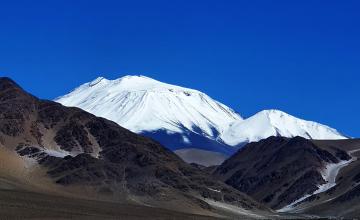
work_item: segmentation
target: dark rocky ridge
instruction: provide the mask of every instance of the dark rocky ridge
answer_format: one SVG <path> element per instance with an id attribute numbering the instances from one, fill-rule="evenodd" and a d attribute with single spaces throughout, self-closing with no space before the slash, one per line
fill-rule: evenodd
<path id="1" fill-rule="evenodd" d="M 185 163 L 176 155 L 153 140 L 133 133 L 106 119 L 97 117 L 80 109 L 65 107 L 60 104 L 50 101 L 37 99 L 20 88 L 15 82 L 8 78 L 0 78 L 0 137 L 1 145 L 18 152 L 19 156 L 24 156 L 34 158 L 44 167 L 48 168 L 48 175 L 55 182 L 65 186 L 82 185 L 92 187 L 95 193 L 103 194 L 113 199 L 118 199 L 118 195 L 125 195 L 126 198 L 135 196 L 150 204 L 155 205 L 159 202 L 171 205 L 171 201 L 178 200 L 182 203 L 186 203 L 206 209 L 211 210 L 211 206 L 202 200 L 206 198 L 236 205 L 249 210 L 267 209 L 244 194 L 218 181 L 214 180 L 201 170 Z M 72 156 L 56 157 L 44 152 L 48 149 L 67 152 Z M 211 189 L 222 191 L 218 192 Z"/>
<path id="2" fill-rule="evenodd" d="M 299 137 L 292 138 L 274 137 L 269 138 L 255 143 L 251 143 L 247 145 L 226 161 L 214 171 L 214 175 L 228 184 L 251 196 L 275 209 L 281 208 L 304 196 L 313 192 L 318 189 L 318 185 L 325 183 L 319 170 L 327 163 L 336 163 L 343 159 L 348 160 L 351 158 L 344 150 L 334 147 L 327 149 L 318 146 L 312 141 Z"/>
<path id="3" fill-rule="evenodd" d="M 325 149 L 334 150 L 335 148 L 345 150 L 352 156 L 351 163 L 339 170 L 339 172 L 336 178 L 336 185 L 332 188 L 322 193 L 311 196 L 306 199 L 296 206 L 296 212 L 298 212 L 323 216 L 331 216 L 334 218 L 342 218 L 349 219 L 358 218 L 360 215 L 360 192 L 359 187 L 360 151 L 360 139 L 349 139 L 345 140 L 338 140 L 312 141 L 318 146 Z M 336 152 L 336 150 L 333 152 L 341 157 L 345 156 Z"/>

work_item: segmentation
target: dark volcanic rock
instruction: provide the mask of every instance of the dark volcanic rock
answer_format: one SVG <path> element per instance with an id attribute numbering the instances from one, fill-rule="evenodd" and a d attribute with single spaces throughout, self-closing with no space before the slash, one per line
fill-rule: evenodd
<path id="1" fill-rule="evenodd" d="M 60 148 L 67 151 L 71 151 L 76 147 L 78 147 L 83 149 L 85 153 L 91 153 L 93 152 L 92 145 L 88 137 L 87 131 L 86 131 L 84 126 L 75 122 L 70 122 L 69 124 L 63 127 L 58 131 L 56 136 L 55 137 L 55 141 L 62 147 Z"/>

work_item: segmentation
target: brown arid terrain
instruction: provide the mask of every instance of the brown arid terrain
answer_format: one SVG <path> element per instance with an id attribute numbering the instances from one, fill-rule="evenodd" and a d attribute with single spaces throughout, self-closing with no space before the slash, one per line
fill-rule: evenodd
<path id="1" fill-rule="evenodd" d="M 38 216 L 51 210 L 59 208 L 55 213 L 62 213 L 71 204 L 77 204 L 64 213 L 76 211 L 80 213 L 91 213 L 107 213 L 111 217 L 118 217 L 128 213 L 133 213 L 135 219 L 138 215 L 150 217 L 163 216 L 182 216 L 201 215 L 217 217 L 232 216 L 256 218 L 273 215 L 272 211 L 243 193 L 211 177 L 204 171 L 184 162 L 176 155 L 155 141 L 131 132 L 108 120 L 96 117 L 80 109 L 65 107 L 57 103 L 39 99 L 29 94 L 9 78 L 0 78 L 0 174 L 2 198 L 8 198 L 1 201 L 1 209 L 4 214 L 21 218 L 25 215 Z M 32 205 L 39 208 L 31 209 Z M 138 212 L 139 207 L 144 211 Z M 179 212 L 188 214 L 177 214 Z"/>

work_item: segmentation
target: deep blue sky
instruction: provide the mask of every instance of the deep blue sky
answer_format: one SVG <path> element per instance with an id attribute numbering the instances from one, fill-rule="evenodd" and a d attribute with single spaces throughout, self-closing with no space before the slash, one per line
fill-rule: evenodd
<path id="1" fill-rule="evenodd" d="M 52 99 L 68 92 L 80 84 L 91 80 L 100 75 L 112 79 L 128 74 L 141 74 L 167 82 L 201 90 L 218 100 L 230 106 L 246 117 L 262 109 L 277 108 L 299 117 L 327 124 L 348 135 L 360 137 L 360 4 L 355 1 L 331 1 L 327 0 L 291 1 L 252 0 L 234 1 L 198 1 L 194 0 L 168 1 L 104 1 L 77 0 L 45 1 L 18 1 L 1 1 L 0 16 L 0 74 L 12 77 L 27 90 L 42 98 Z"/>

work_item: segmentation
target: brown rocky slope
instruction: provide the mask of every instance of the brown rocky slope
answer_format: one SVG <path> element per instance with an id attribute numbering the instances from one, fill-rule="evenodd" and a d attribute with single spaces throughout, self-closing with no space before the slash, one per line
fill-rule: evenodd
<path id="1" fill-rule="evenodd" d="M 155 206 L 170 209 L 175 209 L 186 212 L 212 215 L 216 215 L 217 209 L 213 202 L 221 204 L 233 205 L 245 213 L 268 213 L 268 209 L 258 203 L 249 197 L 233 188 L 213 179 L 199 169 L 185 163 L 176 155 L 151 139 L 135 134 L 106 119 L 99 118 L 78 108 L 70 108 L 51 101 L 41 100 L 27 93 L 11 79 L 3 77 L 0 81 L 0 154 L 6 155 L 7 160 L 16 162 L 0 162 L 0 174 L 2 178 L 10 179 L 19 185 L 23 184 L 26 188 L 37 189 L 43 192 L 83 197 L 94 199 Z M 16 170 L 12 164 L 17 164 Z M 212 201 L 211 205 L 206 201 Z"/>

